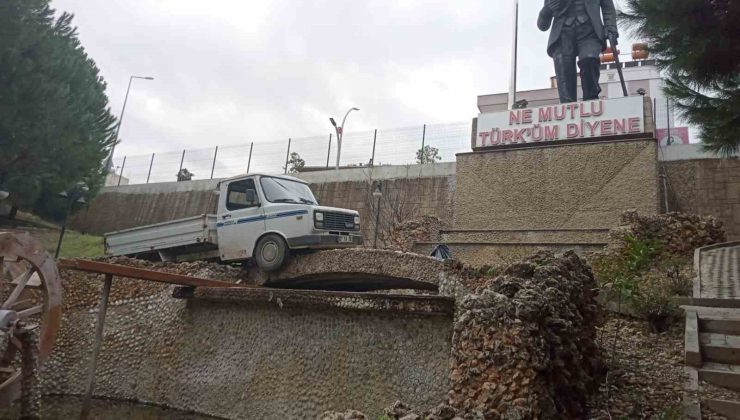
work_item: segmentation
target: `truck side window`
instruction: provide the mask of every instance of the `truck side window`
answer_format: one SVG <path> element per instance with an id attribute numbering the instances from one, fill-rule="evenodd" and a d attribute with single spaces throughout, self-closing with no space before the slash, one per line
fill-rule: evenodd
<path id="1" fill-rule="evenodd" d="M 246 180 L 236 181 L 229 184 L 227 191 L 226 209 L 230 211 L 258 206 L 259 202 L 255 186 L 255 183 L 253 179 L 244 179 Z M 248 201 L 249 198 L 253 198 L 255 201 Z M 251 191 L 249 195 L 247 191 Z"/>

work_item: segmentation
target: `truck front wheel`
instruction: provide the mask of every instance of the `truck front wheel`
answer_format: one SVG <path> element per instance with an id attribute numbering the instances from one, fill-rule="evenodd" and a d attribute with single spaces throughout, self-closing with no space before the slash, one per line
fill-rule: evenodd
<path id="1" fill-rule="evenodd" d="M 267 234 L 259 240 L 256 246 L 254 258 L 255 258 L 257 264 L 261 270 L 268 272 L 280 269 L 287 258 L 289 253 L 289 250 L 287 244 L 283 238 L 276 234 Z"/>

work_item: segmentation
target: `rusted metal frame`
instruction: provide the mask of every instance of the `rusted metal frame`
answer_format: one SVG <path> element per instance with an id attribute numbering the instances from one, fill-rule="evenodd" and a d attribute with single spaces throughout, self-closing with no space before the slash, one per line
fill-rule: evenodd
<path id="1" fill-rule="evenodd" d="M 101 274 L 108 274 L 121 277 L 152 281 L 162 283 L 172 284 L 196 287 L 231 287 L 235 288 L 254 287 L 258 286 L 242 284 L 238 284 L 183 275 L 137 268 L 120 265 L 80 259 L 59 259 L 58 266 L 62 268 Z"/>
<path id="2" fill-rule="evenodd" d="M 104 284 L 101 291 L 99 308 L 96 323 L 95 337 L 93 345 L 93 350 L 88 372 L 87 383 L 87 388 L 82 408 L 81 419 L 87 418 L 90 411 L 92 395 L 94 391 L 95 379 L 97 365 L 97 361 L 99 356 L 103 335 L 104 324 L 113 277 L 113 274 L 105 274 Z"/>

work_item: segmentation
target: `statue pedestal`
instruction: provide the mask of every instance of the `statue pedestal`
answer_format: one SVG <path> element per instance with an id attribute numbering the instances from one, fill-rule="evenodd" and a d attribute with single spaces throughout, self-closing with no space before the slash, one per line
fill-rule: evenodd
<path id="1" fill-rule="evenodd" d="M 518 110 L 480 115 L 471 153 L 458 154 L 453 230 L 443 232 L 443 239 L 450 244 L 454 257 L 473 264 L 492 264 L 500 257 L 515 256 L 543 248 L 559 251 L 570 249 L 586 251 L 599 249 L 606 245 L 608 230 L 618 225 L 621 213 L 633 208 L 642 214 L 659 213 L 658 150 L 654 137 L 651 100 L 645 96 L 624 98 Z M 536 123 L 550 133 L 567 134 L 556 139 L 534 141 L 531 130 Z M 595 132 L 600 133 L 605 123 L 608 135 L 589 136 Z M 539 117 L 548 118 L 548 113 L 553 121 L 540 121 Z M 568 115 L 560 120 L 554 118 L 563 116 L 563 106 Z"/>

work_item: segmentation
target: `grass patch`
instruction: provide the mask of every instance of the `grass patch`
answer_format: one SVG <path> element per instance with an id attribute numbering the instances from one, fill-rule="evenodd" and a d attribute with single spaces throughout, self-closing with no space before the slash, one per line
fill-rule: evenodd
<path id="1" fill-rule="evenodd" d="M 8 221 L 10 220 L 0 219 L 0 229 L 7 228 L 29 232 L 33 237 L 41 243 L 45 250 L 53 256 L 56 249 L 60 233 L 60 229 L 55 225 L 31 215 L 19 213 L 19 220 Z M 91 258 L 104 256 L 103 238 L 100 236 L 90 235 L 67 229 L 65 234 L 60 252 L 60 258 Z"/>
<path id="2" fill-rule="evenodd" d="M 60 250 L 59 258 L 87 258 L 100 257 L 104 255 L 103 238 L 98 236 L 82 234 L 78 232 L 67 230 L 63 239 L 62 246 Z M 43 245 L 46 250 L 52 254 L 55 252 L 58 241 L 59 231 L 53 230 L 48 230 L 40 235 L 34 235 Z"/>

